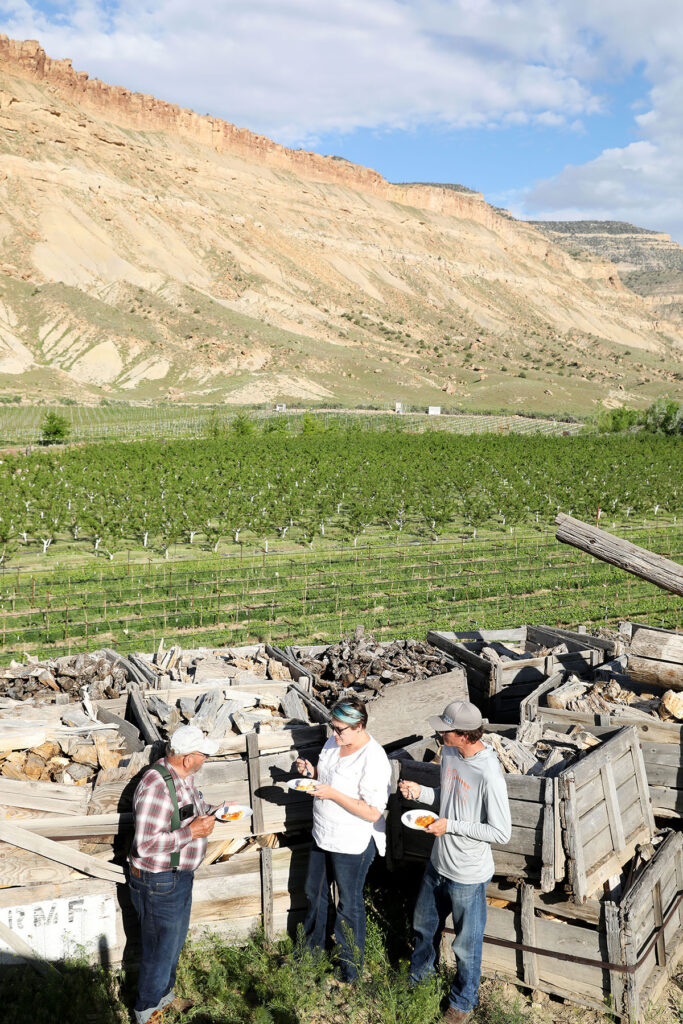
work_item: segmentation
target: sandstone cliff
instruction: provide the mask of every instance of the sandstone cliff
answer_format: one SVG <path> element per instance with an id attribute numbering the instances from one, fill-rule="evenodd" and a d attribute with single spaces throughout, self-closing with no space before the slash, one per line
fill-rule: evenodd
<path id="1" fill-rule="evenodd" d="M 34 397 L 96 400 L 104 396 L 148 400 L 163 396 L 248 403 L 290 400 L 384 404 L 394 400 L 482 408 L 588 411 L 603 402 L 648 401 L 663 390 L 680 391 L 681 332 L 622 285 L 611 263 L 594 258 L 573 258 L 533 228 L 500 215 L 476 193 L 420 184 L 391 185 L 375 172 L 342 160 L 291 150 L 225 122 L 94 80 L 65 61 L 51 61 L 37 43 L 0 38 L 0 394 L 22 392 Z"/>

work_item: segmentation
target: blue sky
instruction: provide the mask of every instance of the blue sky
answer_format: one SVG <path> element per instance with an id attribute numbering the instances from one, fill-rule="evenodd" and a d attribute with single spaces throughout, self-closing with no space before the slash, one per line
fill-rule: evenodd
<path id="1" fill-rule="evenodd" d="M 667 231 L 683 242 L 683 63 L 679 44 L 683 34 L 682 0 L 516 0 L 199 0 L 0 0 L 0 31 L 16 38 L 37 38 L 51 57 L 72 57 L 75 67 L 105 80 L 222 117 L 287 144 L 336 154 L 374 168 L 393 181 L 419 180 L 462 183 L 483 192 L 490 202 L 507 206 L 518 216 L 552 219 L 609 218 Z"/>

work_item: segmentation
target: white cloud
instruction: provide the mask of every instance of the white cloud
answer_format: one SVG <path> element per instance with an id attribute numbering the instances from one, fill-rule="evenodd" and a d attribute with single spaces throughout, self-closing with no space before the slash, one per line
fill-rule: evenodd
<path id="1" fill-rule="evenodd" d="M 0 0 L 0 30 L 16 38 L 38 38 L 51 57 L 72 57 L 75 67 L 112 82 L 225 118 L 289 144 L 313 145 L 322 134 L 368 128 L 414 130 L 426 125 L 457 128 L 534 126 L 581 132 L 588 116 L 609 111 L 603 94 L 617 77 L 638 68 L 651 87 L 646 108 L 634 113 L 636 141 L 620 149 L 610 149 L 583 166 L 567 166 L 554 179 L 536 183 L 510 200 L 528 215 L 618 217 L 683 235 L 681 136 L 683 101 L 683 63 L 679 52 L 683 29 L 683 3 L 676 0 L 484 0 L 141 0 Z"/>
<path id="2" fill-rule="evenodd" d="M 594 109 L 600 99 L 575 75 L 549 11 L 539 2 L 519 4 L 481 0 L 285 0 L 146 0 L 120 0 L 116 7 L 98 0 L 51 4 L 50 9 L 62 13 L 48 17 L 31 0 L 0 0 L 0 27 L 16 38 L 37 37 L 50 55 L 73 57 L 74 65 L 100 77 L 218 115 L 295 144 L 329 132 L 371 128 L 413 128 L 426 123 L 457 127 L 497 123 L 509 116 L 577 117 Z"/>

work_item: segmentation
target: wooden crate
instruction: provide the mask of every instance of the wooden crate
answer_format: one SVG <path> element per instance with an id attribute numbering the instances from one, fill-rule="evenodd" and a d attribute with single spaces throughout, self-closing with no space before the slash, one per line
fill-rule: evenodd
<path id="1" fill-rule="evenodd" d="M 510 842 L 504 846 L 492 846 L 496 874 L 537 881 L 544 892 L 549 892 L 566 878 L 575 902 L 583 902 L 632 857 L 638 844 L 649 841 L 654 831 L 654 822 L 640 746 L 634 728 L 614 730 L 601 744 L 553 779 L 532 776 L 506 775 L 513 828 Z M 413 755 L 429 756 L 430 746 L 416 746 L 396 755 L 389 818 L 390 856 L 397 863 L 407 859 L 427 860 L 431 849 L 431 838 L 400 824 L 400 817 L 405 810 L 426 805 L 404 800 L 397 787 L 399 777 L 433 787 L 439 785 L 440 765 L 412 759 Z"/>
<path id="2" fill-rule="evenodd" d="M 0 886 L 26 885 L 38 881 L 56 884 L 73 879 L 73 867 L 89 875 L 112 880 L 127 856 L 132 834 L 132 798 L 141 773 L 126 781 L 103 781 L 100 775 L 94 788 L 60 786 L 50 782 L 25 783 L 4 778 L 0 783 Z M 198 775 L 199 785 L 208 803 L 216 805 L 225 801 L 247 804 L 253 808 L 253 817 L 235 823 L 216 823 L 211 841 L 279 833 L 303 833 L 311 828 L 312 802 L 309 796 L 286 790 L 286 781 L 293 776 L 292 763 L 299 754 L 313 759 L 325 740 L 326 730 L 319 725 L 240 737 L 245 754 L 207 760 Z M 82 841 L 96 845 L 96 850 L 77 857 L 79 864 L 72 863 Z"/>
<path id="3" fill-rule="evenodd" d="M 430 716 L 440 715 L 445 705 L 453 700 L 468 700 L 469 695 L 465 670 L 458 664 L 453 664 L 451 671 L 440 675 L 420 679 L 418 684 L 411 680 L 386 686 L 377 697 L 367 702 L 369 732 L 381 744 L 391 747 L 417 741 L 433 733 L 429 724 Z M 267 653 L 280 658 L 300 683 L 306 678 L 310 687 L 313 676 L 299 664 L 290 648 L 283 649 L 266 646 Z M 313 656 L 325 652 L 328 644 L 297 648 L 301 652 Z M 311 711 L 311 721 L 329 721 L 329 712 L 319 704 L 320 714 Z M 378 646 L 387 648 L 394 641 L 383 641 Z M 314 702 L 309 698 L 309 705 Z"/>
<path id="4" fill-rule="evenodd" d="M 612 876 L 618 874 L 622 866 L 633 857 L 637 845 L 649 841 L 655 830 L 644 765 L 636 730 L 632 727 L 625 727 L 558 776 L 569 880 L 575 901 L 582 902 Z"/>
<path id="5" fill-rule="evenodd" d="M 608 1011 L 628 1022 L 638 1022 L 649 1004 L 655 1004 L 683 953 L 683 834 L 671 832 L 658 848 L 654 857 L 619 902 L 591 900 L 579 907 L 558 895 L 543 895 L 525 883 L 518 888 L 499 883 L 488 886 L 489 903 L 481 969 L 486 976 L 503 977 L 529 988 L 544 991 L 602 1012 Z M 451 961 L 452 921 L 447 920 L 441 952 L 446 962 Z"/>
<path id="6" fill-rule="evenodd" d="M 661 721 L 657 718 L 634 715 L 627 706 L 617 715 L 588 713 L 565 709 L 555 709 L 547 706 L 547 696 L 556 683 L 550 680 L 550 687 L 543 684 L 534 691 L 523 705 L 521 715 L 522 721 L 536 721 L 561 731 L 579 725 L 600 736 L 611 730 L 628 725 L 635 728 L 639 738 L 653 812 L 656 817 L 683 820 L 683 725 Z M 637 693 L 649 691 L 645 686 L 629 683 L 629 688 Z"/>
<path id="7" fill-rule="evenodd" d="M 89 878 L 66 882 L 58 886 L 52 884 L 32 885 L 0 890 L 0 964 L 19 963 L 28 956 L 54 961 L 83 952 L 93 961 L 108 965 L 135 961 L 138 954 L 138 929 L 136 916 L 130 903 L 128 887 L 97 879 Z M 305 905 L 303 887 L 310 843 L 302 843 L 291 847 L 260 849 L 255 846 L 228 861 L 201 867 L 195 875 L 190 931 L 197 937 L 205 929 L 218 932 L 230 941 L 241 941 L 262 925 L 267 935 L 274 936 L 293 930 L 302 918 Z"/>
<path id="8" fill-rule="evenodd" d="M 518 722 L 520 702 L 541 683 L 560 669 L 581 673 L 587 671 L 605 661 L 605 648 L 590 646 L 585 642 L 560 635 L 549 627 L 524 626 L 514 629 L 493 631 L 463 632 L 430 631 L 426 640 L 466 666 L 470 700 L 495 722 Z M 481 647 L 493 641 L 520 645 L 522 650 L 532 654 L 536 651 L 564 643 L 570 653 L 558 655 L 540 655 L 521 661 L 512 661 L 494 665 L 480 655 Z"/>

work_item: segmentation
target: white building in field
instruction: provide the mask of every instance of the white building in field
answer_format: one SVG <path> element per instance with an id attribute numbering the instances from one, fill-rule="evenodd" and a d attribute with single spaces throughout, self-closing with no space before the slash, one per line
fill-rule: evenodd
<path id="1" fill-rule="evenodd" d="M 428 406 L 428 415 L 433 416 L 437 416 L 441 415 L 441 406 Z"/>

